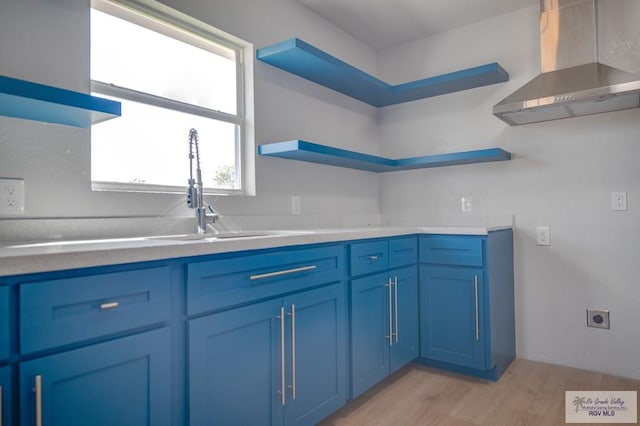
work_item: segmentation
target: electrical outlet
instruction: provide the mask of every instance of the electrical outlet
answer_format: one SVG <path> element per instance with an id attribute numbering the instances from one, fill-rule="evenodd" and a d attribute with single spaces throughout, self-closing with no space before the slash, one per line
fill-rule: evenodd
<path id="1" fill-rule="evenodd" d="M 461 206 L 462 212 L 467 213 L 473 212 L 472 211 L 472 198 L 470 197 L 463 197 L 465 196 L 461 197 Z"/>
<path id="2" fill-rule="evenodd" d="M 608 310 L 603 310 L 587 309 L 587 326 L 589 327 L 606 329 L 610 329 L 610 319 Z"/>
<path id="3" fill-rule="evenodd" d="M 6 178 L 0 178 L 0 215 L 17 215 L 24 214 L 24 179 Z"/>
<path id="4" fill-rule="evenodd" d="M 536 244 L 540 246 L 549 246 L 550 244 L 550 228 L 547 226 L 538 226 L 536 229 Z"/>
<path id="5" fill-rule="evenodd" d="M 612 192 L 611 205 L 611 210 L 616 211 L 627 211 L 627 192 L 621 191 L 617 192 Z"/>

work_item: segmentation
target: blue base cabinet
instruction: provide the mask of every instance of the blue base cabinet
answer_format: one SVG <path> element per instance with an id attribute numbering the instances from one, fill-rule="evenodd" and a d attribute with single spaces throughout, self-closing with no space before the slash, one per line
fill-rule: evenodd
<path id="1" fill-rule="evenodd" d="M 40 424 L 51 426 L 110 426 L 171 425 L 170 334 L 168 329 L 160 329 L 42 358 L 24 362 L 19 365 L 20 389 L 20 422 L 25 425 Z M 41 424 L 35 420 L 41 415 Z"/>
<path id="2" fill-rule="evenodd" d="M 12 417 L 11 413 L 12 407 L 12 399 L 11 372 L 9 367 L 2 367 L 0 370 L 0 425 L 12 425 Z"/>
<path id="3" fill-rule="evenodd" d="M 512 230 L 504 230 L 482 235 L 416 235 L 336 243 L 287 247 L 25 275 L 0 277 L 0 417 L 2 426 L 44 425 L 49 426 L 262 426 L 303 426 L 315 424 L 411 361 L 495 381 L 515 357 Z"/>
<path id="4" fill-rule="evenodd" d="M 490 232 L 487 236 L 453 236 L 433 235 L 420 237 L 420 296 L 421 362 L 428 365 L 489 379 L 497 380 L 515 357 L 515 332 L 513 278 L 513 247 L 511 230 Z"/>
<path id="5" fill-rule="evenodd" d="M 192 320 L 189 327 L 190 343 L 189 380 L 191 425 L 313 425 L 343 405 L 346 399 L 345 307 L 342 286 L 335 284 L 324 287 Z"/>
<path id="6" fill-rule="evenodd" d="M 7 359 L 10 353 L 9 322 L 10 303 L 9 298 L 9 287 L 0 287 L 0 361 Z"/>
<path id="7" fill-rule="evenodd" d="M 418 274 L 417 267 L 413 266 L 393 271 L 353 280 L 351 284 L 352 334 L 352 381 L 353 397 L 361 394 L 386 377 L 418 357 Z"/>
<path id="8" fill-rule="evenodd" d="M 351 260 L 351 275 L 365 275 L 351 280 L 351 375 L 352 397 L 358 396 L 392 373 L 419 356 L 418 310 L 418 271 L 415 265 L 417 261 L 417 239 L 412 237 L 399 239 L 358 243 L 352 244 L 350 248 Z M 381 270 L 386 271 L 370 275 L 365 274 Z"/>

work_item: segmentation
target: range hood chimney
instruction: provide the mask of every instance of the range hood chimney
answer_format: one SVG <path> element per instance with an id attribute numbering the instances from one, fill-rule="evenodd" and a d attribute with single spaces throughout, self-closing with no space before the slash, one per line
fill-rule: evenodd
<path id="1" fill-rule="evenodd" d="M 640 107 L 640 76 L 608 66 L 598 62 L 597 37 L 597 0 L 540 0 L 540 28 L 542 73 L 493 107 L 493 114 L 511 126 Z"/>

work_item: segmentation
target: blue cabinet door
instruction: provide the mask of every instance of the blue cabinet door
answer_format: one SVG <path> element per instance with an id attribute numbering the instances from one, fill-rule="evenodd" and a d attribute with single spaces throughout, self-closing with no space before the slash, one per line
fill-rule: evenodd
<path id="1" fill-rule="evenodd" d="M 371 387 L 389 374 L 389 339 L 392 332 L 392 288 L 389 284 L 389 277 L 387 272 L 351 281 L 351 334 L 352 394 L 354 398 Z"/>
<path id="2" fill-rule="evenodd" d="M 313 425 L 342 406 L 346 400 L 346 316 L 343 286 L 337 284 L 289 296 L 284 299 L 288 325 L 285 335 L 287 358 L 286 373 L 287 395 L 285 409 L 285 425 Z"/>
<path id="3" fill-rule="evenodd" d="M 420 319 L 422 339 L 421 344 L 421 357 L 478 369 L 485 369 L 485 342 L 483 330 L 483 270 L 475 268 L 431 266 L 420 266 Z"/>
<path id="4" fill-rule="evenodd" d="M 168 329 L 161 329 L 30 361 L 20 363 L 20 410 L 21 424 L 34 425 L 36 400 L 40 399 L 42 406 L 42 424 L 49 426 L 114 426 L 169 425 L 171 420 L 170 345 L 170 334 Z M 39 377 L 41 381 L 41 394 L 34 393 L 34 387 Z"/>
<path id="5" fill-rule="evenodd" d="M 9 358 L 10 347 L 9 326 L 9 291 L 8 287 L 0 287 L 0 361 Z"/>
<path id="6" fill-rule="evenodd" d="M 419 329 L 418 276 L 418 270 L 417 265 L 396 270 L 390 271 L 390 276 L 394 285 L 392 294 L 393 298 L 393 316 L 392 320 L 394 336 L 390 348 L 390 354 L 389 361 L 391 374 L 419 356 Z"/>
<path id="7" fill-rule="evenodd" d="M 283 407 L 281 396 L 282 363 L 286 354 L 282 345 L 281 335 L 285 332 L 280 316 L 283 299 L 269 301 L 189 321 L 189 382 L 190 426 L 282 425 Z"/>
<path id="8" fill-rule="evenodd" d="M 11 413 L 12 405 L 12 397 L 11 376 L 9 367 L 0 368 L 0 425 L 13 425 Z"/>

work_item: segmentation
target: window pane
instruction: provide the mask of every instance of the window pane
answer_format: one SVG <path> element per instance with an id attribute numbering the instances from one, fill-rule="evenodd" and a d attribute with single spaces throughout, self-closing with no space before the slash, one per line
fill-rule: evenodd
<path id="1" fill-rule="evenodd" d="M 206 50 L 93 9 L 91 13 L 91 79 L 199 106 L 232 114 L 237 114 L 236 93 L 236 63 L 234 50 L 216 44 L 211 50 Z M 205 46 L 209 42 L 192 36 L 196 44 Z M 184 32 L 178 32 L 181 37 L 187 37 Z"/>
<path id="2" fill-rule="evenodd" d="M 92 127 L 92 181 L 124 183 L 145 183 L 149 184 L 186 187 L 189 176 L 189 149 L 188 136 L 190 128 L 197 128 L 199 135 L 202 176 L 205 188 L 240 188 L 236 176 L 236 138 L 239 132 L 236 125 L 139 103 L 101 95 L 99 96 L 122 101 L 122 116 L 115 120 L 111 120 Z"/>

